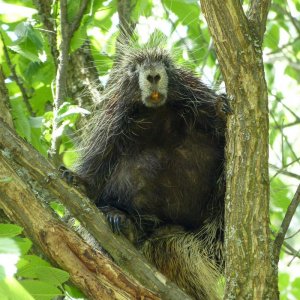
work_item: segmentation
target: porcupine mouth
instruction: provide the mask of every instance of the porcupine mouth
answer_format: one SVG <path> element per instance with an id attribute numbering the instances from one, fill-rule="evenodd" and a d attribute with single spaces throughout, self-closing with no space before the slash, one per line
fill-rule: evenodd
<path id="1" fill-rule="evenodd" d="M 150 95 L 145 99 L 146 105 L 150 107 L 158 107 L 164 104 L 166 99 L 165 95 L 157 91 L 152 91 Z"/>

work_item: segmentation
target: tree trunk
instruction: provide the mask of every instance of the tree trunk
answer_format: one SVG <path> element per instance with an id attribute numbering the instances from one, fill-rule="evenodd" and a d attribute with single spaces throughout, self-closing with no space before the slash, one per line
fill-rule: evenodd
<path id="1" fill-rule="evenodd" d="M 226 157 L 227 164 L 226 173 L 226 181 L 227 185 L 225 217 L 226 226 L 225 233 L 226 278 L 225 299 L 278 299 L 278 293 L 276 272 L 272 264 L 270 232 L 269 227 L 269 187 L 268 164 L 268 104 L 267 89 L 265 81 L 261 47 L 266 18 L 270 1 L 251 1 L 248 19 L 239 1 L 201 0 L 201 6 L 211 32 L 223 76 L 226 84 L 227 94 L 233 98 L 232 105 L 233 112 L 228 121 Z"/>

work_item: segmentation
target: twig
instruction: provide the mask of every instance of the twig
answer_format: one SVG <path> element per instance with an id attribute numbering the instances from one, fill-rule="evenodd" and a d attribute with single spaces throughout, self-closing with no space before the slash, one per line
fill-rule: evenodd
<path id="1" fill-rule="evenodd" d="M 29 96 L 28 96 L 25 88 L 22 82 L 18 76 L 16 72 L 15 67 L 12 63 L 10 58 L 8 50 L 6 45 L 4 39 L 2 32 L 0 30 L 1 41 L 2 39 L 4 53 L 7 63 L 12 74 L 12 76 L 14 80 L 18 86 L 20 90 L 25 104 L 28 111 L 31 116 L 35 116 L 34 115 L 33 111 L 29 102 Z"/>
<path id="2" fill-rule="evenodd" d="M 272 177 L 270 180 L 271 182 L 278 174 L 282 173 L 280 174 L 286 175 L 290 177 L 295 178 L 299 180 L 300 180 L 300 175 L 290 172 L 285 170 L 288 166 L 300 160 L 300 158 L 296 159 L 298 160 L 295 160 L 291 163 L 287 165 L 282 167 L 283 168 L 278 168 L 278 167 L 272 164 L 269 164 L 269 165 L 272 169 L 276 170 L 276 172 Z"/>
<path id="3" fill-rule="evenodd" d="M 289 227 L 291 221 L 300 202 L 300 185 L 299 185 L 293 198 L 288 208 L 284 218 L 282 222 L 281 227 L 275 239 L 273 247 L 273 251 L 274 257 L 277 263 L 279 259 L 280 250 L 283 244 L 286 233 Z"/>
<path id="4" fill-rule="evenodd" d="M 59 62 L 57 70 L 56 79 L 56 89 L 54 102 L 53 121 L 53 126 L 52 139 L 50 155 L 57 166 L 60 162 L 59 153 L 59 148 L 61 140 L 57 133 L 59 124 L 58 125 L 57 118 L 58 112 L 66 96 L 67 86 L 67 72 L 69 60 L 69 52 L 71 40 L 74 33 L 78 28 L 89 0 L 83 0 L 79 10 L 73 22 L 69 23 L 67 13 L 67 0 L 60 0 L 60 14 L 61 32 L 62 38 L 59 51 Z"/>
<path id="5" fill-rule="evenodd" d="M 3 71 L 1 65 L 0 68 L 0 107 L 1 115 L 6 123 L 11 127 L 13 127 L 13 123 L 11 115 L 9 109 L 9 96 L 8 91 L 5 84 L 5 75 Z"/>
<path id="6" fill-rule="evenodd" d="M 80 24 L 81 20 L 89 2 L 89 0 L 83 0 L 77 14 L 71 24 L 70 23 L 69 35 L 72 37 L 74 33 L 78 28 Z"/>
<path id="7" fill-rule="evenodd" d="M 300 258 L 299 250 L 294 249 L 289 243 L 284 240 L 282 250 L 287 254 L 295 257 Z M 272 236 L 276 237 L 276 233 L 272 230 L 271 229 Z"/>
<path id="8" fill-rule="evenodd" d="M 276 3 L 272 3 L 272 8 L 278 12 L 280 13 L 278 14 L 286 15 L 290 20 L 297 32 L 300 33 L 300 28 L 299 21 L 291 15 L 291 13 L 286 9 Z"/>
<path id="9" fill-rule="evenodd" d="M 256 30 L 259 40 L 262 41 L 266 26 L 266 22 L 271 2 L 271 0 L 254 0 L 250 1 L 250 7 L 248 13 L 248 18 Z"/>
<path id="10" fill-rule="evenodd" d="M 286 240 L 292 238 L 297 235 L 300 231 L 300 229 L 296 231 L 296 232 L 289 236 L 284 239 Z"/>
<path id="11" fill-rule="evenodd" d="M 288 262 L 288 266 L 290 266 L 295 258 L 297 257 L 298 259 L 300 256 L 300 250 L 298 250 L 295 254 L 294 256 L 293 254 L 293 257 L 289 263 Z"/>
<path id="12" fill-rule="evenodd" d="M 282 129 L 280 129 L 282 137 L 289 148 L 291 152 L 292 156 L 293 155 L 296 162 L 299 162 L 299 166 L 300 165 L 299 158 L 299 156 L 298 158 L 286 135 L 284 134 Z M 275 117 L 271 111 L 270 114 L 272 118 L 275 123 L 275 124 L 278 128 L 282 128 L 278 123 Z"/>

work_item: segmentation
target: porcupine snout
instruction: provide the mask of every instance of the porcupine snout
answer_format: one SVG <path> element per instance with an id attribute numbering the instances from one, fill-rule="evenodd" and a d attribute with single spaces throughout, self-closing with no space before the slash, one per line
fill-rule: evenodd
<path id="1" fill-rule="evenodd" d="M 139 72 L 139 84 L 141 92 L 142 98 L 142 102 L 148 107 L 155 107 L 162 106 L 165 102 L 167 98 L 168 78 L 164 65 L 160 63 L 154 63 L 156 64 L 144 65 L 141 66 Z"/>

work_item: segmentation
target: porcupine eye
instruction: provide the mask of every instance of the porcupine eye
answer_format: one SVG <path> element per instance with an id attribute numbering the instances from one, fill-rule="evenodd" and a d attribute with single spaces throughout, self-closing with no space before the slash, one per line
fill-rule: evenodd
<path id="1" fill-rule="evenodd" d="M 129 75 L 133 75 L 135 72 L 136 74 L 137 68 L 136 64 L 130 64 L 128 67 L 128 71 Z"/>

